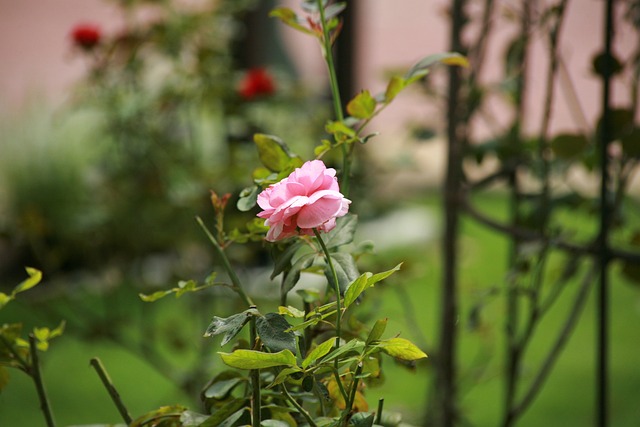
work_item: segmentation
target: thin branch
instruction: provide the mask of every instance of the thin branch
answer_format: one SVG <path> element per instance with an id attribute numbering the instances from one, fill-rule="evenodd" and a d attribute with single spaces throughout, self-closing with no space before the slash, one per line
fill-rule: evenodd
<path id="1" fill-rule="evenodd" d="M 281 384 L 281 389 L 286 398 L 307 421 L 311 427 L 317 427 L 317 425 L 309 413 L 292 397 L 286 388 L 284 383 Z"/>
<path id="2" fill-rule="evenodd" d="M 131 424 L 133 420 L 129 412 L 123 402 L 119 394 L 100 359 L 95 357 L 90 360 L 91 366 L 95 369 L 103 384 L 123 419 L 127 425 Z"/>
<path id="3" fill-rule="evenodd" d="M 241 298 L 246 305 L 250 307 L 255 305 L 251 298 L 245 293 L 242 285 L 235 271 L 231 265 L 229 260 L 221 246 L 208 229 L 200 217 L 196 216 L 196 220 L 201 227 L 202 228 L 212 244 L 223 265 L 233 284 L 233 289 Z"/>
<path id="4" fill-rule="evenodd" d="M 593 244 L 585 245 L 566 241 L 558 237 L 553 238 L 538 231 L 520 227 L 508 225 L 498 221 L 480 212 L 467 200 L 463 200 L 462 203 L 463 208 L 466 213 L 480 223 L 492 229 L 508 235 L 516 236 L 524 241 L 536 241 L 545 242 L 551 246 L 565 251 L 570 253 L 596 256 L 598 249 Z M 616 259 L 631 262 L 640 262 L 640 253 L 610 248 L 609 255 L 611 259 Z"/>
<path id="5" fill-rule="evenodd" d="M 29 340 L 31 359 L 30 374 L 35 384 L 40 402 L 40 407 L 44 415 L 48 427 L 55 427 L 55 423 L 48 398 L 47 394 L 41 374 L 36 343 L 36 339 L 33 334 L 29 334 Z"/>
<path id="6" fill-rule="evenodd" d="M 596 268 L 596 263 L 594 263 L 587 273 L 579 289 L 568 317 L 553 346 L 548 354 L 525 396 L 521 400 L 511 411 L 511 416 L 514 419 L 521 415 L 531 403 L 539 391 L 557 360 L 560 353 L 568 341 L 570 335 L 586 302 L 588 294 Z"/>

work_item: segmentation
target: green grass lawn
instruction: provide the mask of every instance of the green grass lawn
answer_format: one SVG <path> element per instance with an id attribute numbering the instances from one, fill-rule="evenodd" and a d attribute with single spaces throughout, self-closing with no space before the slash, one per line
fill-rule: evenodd
<path id="1" fill-rule="evenodd" d="M 503 287 L 509 245 L 506 239 L 469 220 L 464 220 L 460 247 L 461 301 L 459 358 L 461 410 L 471 426 L 494 426 L 499 424 L 503 398 L 502 370 L 504 297 L 501 292 L 488 297 L 488 289 Z M 156 370 L 137 354 L 105 341 L 82 341 L 76 338 L 72 329 L 52 343 L 52 348 L 43 355 L 44 375 L 58 424 L 65 425 L 120 422 L 119 416 L 89 363 L 91 357 L 100 356 L 134 417 L 162 405 L 182 403 L 198 411 L 196 400 L 180 392 L 167 378 L 170 374 Z M 401 334 L 429 350 L 436 345 L 438 337 L 440 266 L 440 248 L 438 240 L 421 245 L 379 254 L 375 259 L 363 260 L 380 271 L 391 267 L 400 261 L 405 261 L 402 271 L 367 292 L 360 309 L 363 315 L 371 320 L 389 317 L 386 336 Z M 593 424 L 595 397 L 595 297 L 594 288 L 576 329 L 537 399 L 521 420 L 519 426 L 580 426 Z M 640 323 L 640 289 L 622 280 L 615 264 L 611 272 L 610 382 L 612 427 L 638 426 L 640 411 L 637 401 L 640 394 L 640 337 L 636 328 Z M 367 394 L 373 410 L 378 399 L 384 397 L 386 410 L 402 412 L 406 421 L 421 426 L 432 372 L 430 361 L 421 361 L 413 372 L 386 360 L 383 366 L 386 379 L 384 387 L 368 389 Z M 35 427 L 44 425 L 33 386 L 24 374 L 12 370 L 10 382 L 0 395 L 0 426 Z M 571 282 L 545 320 L 540 325 L 523 367 L 522 382 L 527 385 L 559 330 L 578 284 Z M 191 313 L 184 296 L 181 300 L 162 301 L 172 307 L 170 317 L 185 319 L 197 340 L 211 317 L 204 314 L 201 319 Z M 503 198 L 490 196 L 478 201 L 483 210 L 502 216 L 506 208 Z M 469 317 L 472 307 L 483 297 L 486 304 L 472 323 Z M 212 356 L 212 369 L 221 366 Z M 554 257 L 553 263 L 561 266 L 562 258 Z M 427 204 L 437 213 L 437 205 L 432 201 Z M 211 356 L 219 347 L 211 346 Z M 2 323 L 15 320 L 2 317 Z"/>

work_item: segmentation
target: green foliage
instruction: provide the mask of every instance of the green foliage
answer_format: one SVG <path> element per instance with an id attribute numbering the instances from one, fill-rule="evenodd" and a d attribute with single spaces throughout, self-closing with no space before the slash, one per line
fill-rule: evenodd
<path id="1" fill-rule="evenodd" d="M 30 276 L 14 288 L 12 292 L 8 295 L 4 293 L 0 292 L 0 310 L 8 303 L 15 298 L 18 293 L 23 292 L 30 289 L 39 284 L 42 278 L 42 273 L 38 270 L 30 267 L 26 267 L 26 272 Z"/>

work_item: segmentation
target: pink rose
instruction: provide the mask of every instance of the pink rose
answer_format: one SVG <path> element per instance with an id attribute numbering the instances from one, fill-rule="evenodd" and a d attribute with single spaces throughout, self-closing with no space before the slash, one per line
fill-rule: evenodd
<path id="1" fill-rule="evenodd" d="M 343 216 L 347 213 L 351 201 L 347 199 L 340 193 L 335 169 L 326 167 L 321 160 L 313 160 L 305 163 L 280 182 L 273 184 L 260 193 L 257 198 L 257 203 L 264 210 L 257 215 L 261 218 L 266 218 L 265 225 L 270 227 L 266 237 L 267 241 L 276 241 L 299 234 L 313 235 L 313 228 L 326 233 L 336 226 L 336 218 Z"/>

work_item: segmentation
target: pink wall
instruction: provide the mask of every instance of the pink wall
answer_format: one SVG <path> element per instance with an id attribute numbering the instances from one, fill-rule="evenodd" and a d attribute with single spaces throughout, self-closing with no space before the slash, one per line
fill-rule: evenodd
<path id="1" fill-rule="evenodd" d="M 42 97 L 56 104 L 64 101 L 70 94 L 67 90 L 82 73 L 84 68 L 83 58 L 73 53 L 68 35 L 75 24 L 82 22 L 94 22 L 99 24 L 107 31 L 117 28 L 118 14 L 108 1 L 96 0 L 0 0 L 0 107 L 13 109 L 18 108 L 33 96 Z"/>
<path id="2" fill-rule="evenodd" d="M 68 89 L 84 70 L 83 56 L 75 54 L 69 43 L 69 31 L 78 22 L 96 22 L 108 32 L 116 31 L 119 26 L 119 17 L 111 2 L 104 0 L 0 0 L 0 106 L 15 108 L 36 93 L 57 104 L 64 101 L 69 95 Z M 362 65 L 359 78 L 363 87 L 378 91 L 385 87 L 381 75 L 389 69 L 403 69 L 425 55 L 446 50 L 448 34 L 445 0 L 360 0 L 362 14 L 358 59 Z M 593 0 L 577 0 L 571 2 L 564 33 L 561 51 L 575 85 L 586 118 L 591 122 L 599 114 L 600 83 L 589 73 L 590 58 L 601 47 L 601 12 L 604 2 Z M 320 60 L 318 47 L 302 34 L 282 29 L 288 44 L 299 51 L 297 62 L 310 84 L 324 81 L 324 68 Z M 532 130 L 539 127 L 544 87 L 543 72 L 546 66 L 544 44 L 539 41 L 534 47 L 532 54 L 532 78 L 529 96 L 529 125 Z M 410 117 L 420 120 L 431 117 L 437 122 L 441 122 L 440 113 L 432 107 L 428 107 L 419 96 L 405 94 L 387 112 L 387 120 L 400 126 Z M 502 24 L 496 30 L 490 53 L 491 58 L 484 77 L 485 81 L 496 81 L 502 66 L 499 59 L 507 41 L 515 31 L 515 25 Z M 562 88 L 568 85 L 558 84 L 558 102 L 554 104 L 553 129 L 566 130 L 580 128 L 580 124 L 570 112 Z M 627 55 L 636 41 L 629 28 L 620 25 L 616 35 L 616 52 Z M 619 81 L 614 88 L 613 101 L 618 104 L 628 102 L 629 92 Z M 497 7 L 504 11 L 511 2 L 498 0 Z M 500 121 L 500 102 L 496 102 L 496 115 Z M 297 0 L 285 0 L 285 4 L 296 6 Z"/>

